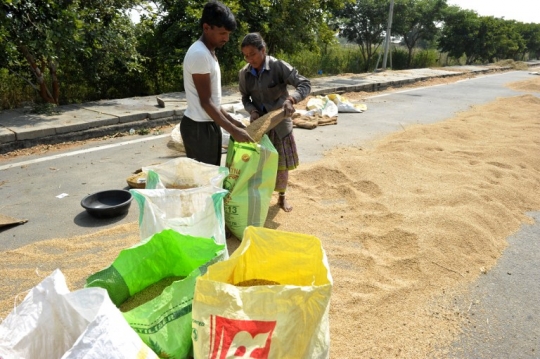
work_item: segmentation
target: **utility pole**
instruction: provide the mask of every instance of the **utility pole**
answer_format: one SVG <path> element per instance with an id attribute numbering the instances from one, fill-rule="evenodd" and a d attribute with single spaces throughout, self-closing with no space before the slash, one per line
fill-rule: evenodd
<path id="1" fill-rule="evenodd" d="M 387 60 L 388 56 L 389 46 L 391 39 L 391 32 L 392 20 L 393 14 L 394 0 L 391 0 L 390 3 L 387 31 L 386 32 L 385 45 L 383 61 L 382 65 L 382 69 L 385 70 L 387 65 Z"/>

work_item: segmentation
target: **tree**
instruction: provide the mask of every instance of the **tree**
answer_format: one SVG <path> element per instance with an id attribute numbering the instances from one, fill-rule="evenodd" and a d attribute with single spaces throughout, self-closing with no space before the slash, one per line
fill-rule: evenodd
<path id="1" fill-rule="evenodd" d="M 386 28 L 388 19 L 389 1 L 369 0 L 357 0 L 354 2 L 349 2 L 345 4 L 344 8 L 333 12 L 339 20 L 340 35 L 344 37 L 349 41 L 358 45 L 361 49 L 361 55 L 363 59 L 364 67 L 365 71 L 369 71 L 376 53 L 383 40 L 383 35 Z"/>
<path id="2" fill-rule="evenodd" d="M 240 43 L 244 35 L 249 32 L 260 32 L 267 44 L 267 49 L 270 54 L 299 52 L 303 48 L 316 49 L 319 43 L 324 44 L 334 39 L 328 35 L 331 31 L 325 21 L 332 11 L 342 6 L 342 1 L 338 0 L 230 0 L 224 2 L 231 10 L 237 19 L 238 27 L 236 31 L 232 32 L 228 44 L 217 51 L 223 74 L 222 81 L 225 83 L 237 81 L 238 71 L 244 64 L 240 49 Z M 155 49 L 154 55 L 170 69 L 180 67 L 188 47 L 201 35 L 199 20 L 205 2 L 193 0 L 161 0 L 156 2 L 159 6 L 159 12 L 164 15 L 156 22 L 154 43 L 159 45 L 159 49 Z M 182 78 L 178 77 L 178 87 L 182 84 Z"/>
<path id="3" fill-rule="evenodd" d="M 43 0 L 39 1 L 25 0 L 7 0 L 2 2 L 0 13 L 3 19 L 2 23 L 5 45 L 9 50 L 8 55 L 0 66 L 5 67 L 25 78 L 39 93 L 44 101 L 59 105 L 60 93 L 60 75 L 66 70 L 75 75 L 93 76 L 99 78 L 104 68 L 116 61 L 132 69 L 137 66 L 138 57 L 135 48 L 136 40 L 133 35 L 133 30 L 124 12 L 139 0 Z"/>
<path id="4" fill-rule="evenodd" d="M 264 0 L 260 1 L 250 0 L 239 0 L 238 19 L 243 22 L 249 32 L 260 32 L 266 41 L 269 53 L 274 54 L 281 52 L 292 54 L 302 49 L 317 49 L 320 44 L 324 45 L 334 40 L 329 34 L 334 33 L 327 24 L 328 19 L 333 11 L 337 11 L 343 7 L 343 1 L 335 0 Z"/>
<path id="5" fill-rule="evenodd" d="M 481 23 L 478 15 L 475 11 L 469 10 L 463 10 L 457 6 L 450 6 L 445 11 L 443 15 L 443 25 L 441 35 L 439 39 L 439 47 L 442 52 L 447 52 L 449 56 L 458 59 L 465 54 L 467 64 L 472 64 L 477 59 L 478 55 L 475 47 L 477 46 L 477 36 Z"/>
<path id="6" fill-rule="evenodd" d="M 413 51 L 420 40 L 429 41 L 433 40 L 438 32 L 437 24 L 442 21 L 444 9 L 447 7 L 446 0 L 403 0 L 396 2 L 394 10 L 392 32 L 399 35 L 403 36 L 403 40 L 408 49 L 407 67 L 411 67 Z"/>
<path id="7" fill-rule="evenodd" d="M 522 36 L 518 31 L 519 27 L 516 21 L 488 16 L 480 17 L 475 12 L 464 10 L 454 7 L 450 7 L 446 13 L 444 19 L 444 24 L 441 37 L 439 43 L 442 51 L 447 51 L 449 55 L 458 58 L 464 54 L 467 56 L 467 64 L 471 64 L 476 61 L 487 62 L 492 62 L 503 59 L 514 59 L 526 49 L 526 44 Z"/>
<path id="8" fill-rule="evenodd" d="M 516 29 L 521 35 L 524 41 L 525 47 L 521 49 L 520 57 L 522 61 L 525 57 L 528 53 L 529 58 L 540 58 L 540 24 L 530 23 L 516 23 Z"/>
<path id="9" fill-rule="evenodd" d="M 517 30 L 515 21 L 502 19 L 503 18 L 487 17 L 480 17 L 481 23 L 477 37 L 476 35 L 478 58 L 486 62 L 493 62 L 504 59 L 514 59 L 521 50 L 525 48 L 525 44 L 521 36 Z"/>

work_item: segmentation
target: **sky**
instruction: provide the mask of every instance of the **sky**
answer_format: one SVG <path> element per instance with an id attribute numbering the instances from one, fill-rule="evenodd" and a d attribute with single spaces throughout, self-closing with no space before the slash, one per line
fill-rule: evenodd
<path id="1" fill-rule="evenodd" d="M 447 5 L 456 5 L 463 9 L 472 10 L 476 11 L 481 16 L 493 16 L 499 18 L 503 17 L 507 20 L 514 20 L 525 23 L 535 23 L 540 24 L 540 0 L 447 0 Z"/>
<path id="2" fill-rule="evenodd" d="M 509 20 L 516 20 L 525 23 L 535 23 L 540 24 L 540 0 L 447 0 L 447 5 L 456 5 L 463 9 L 474 10 L 481 16 L 492 16 Z M 134 11 L 131 12 L 131 17 L 134 22 L 139 22 L 139 15 Z"/>

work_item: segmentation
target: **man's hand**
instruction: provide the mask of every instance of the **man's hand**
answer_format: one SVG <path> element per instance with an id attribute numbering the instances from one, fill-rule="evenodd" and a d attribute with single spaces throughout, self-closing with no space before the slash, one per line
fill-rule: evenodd
<path id="1" fill-rule="evenodd" d="M 251 142 L 251 143 L 255 142 L 252 138 L 244 128 L 236 127 L 234 127 L 234 131 L 230 133 L 234 140 L 235 141 L 240 143 L 245 142 Z"/>
<path id="2" fill-rule="evenodd" d="M 231 118 L 230 122 L 234 125 L 239 128 L 241 128 L 245 129 L 246 127 L 246 126 L 243 122 L 233 118 Z"/>
<path id="3" fill-rule="evenodd" d="M 283 104 L 283 109 L 286 117 L 290 117 L 295 111 L 295 109 L 291 100 L 286 100 Z"/>

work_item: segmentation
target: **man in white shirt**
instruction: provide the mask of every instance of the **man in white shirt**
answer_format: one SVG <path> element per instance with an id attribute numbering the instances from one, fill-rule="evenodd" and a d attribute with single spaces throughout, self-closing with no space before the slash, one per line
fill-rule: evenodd
<path id="1" fill-rule="evenodd" d="M 225 129 L 236 142 L 254 142 L 245 129 L 245 125 L 232 117 L 221 107 L 221 74 L 218 60 L 215 54 L 215 49 L 220 48 L 228 42 L 230 33 L 236 29 L 236 20 L 228 7 L 217 1 L 209 1 L 204 8 L 200 23 L 203 32 L 200 38 L 190 46 L 185 56 L 183 66 L 184 87 L 186 92 L 187 108 L 180 124 L 180 130 L 187 157 L 206 163 L 219 166 L 221 162 L 222 146 L 222 137 L 221 128 Z"/>

